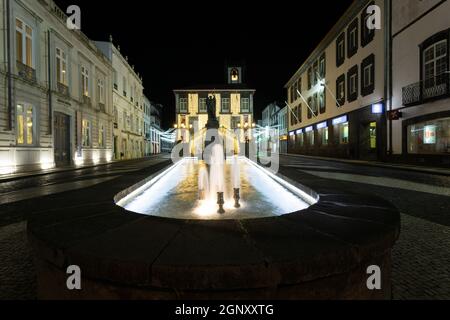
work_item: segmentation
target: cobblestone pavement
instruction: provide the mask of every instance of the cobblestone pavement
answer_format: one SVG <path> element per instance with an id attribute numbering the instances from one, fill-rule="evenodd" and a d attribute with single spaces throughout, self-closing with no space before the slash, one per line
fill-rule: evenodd
<path id="1" fill-rule="evenodd" d="M 9 300 L 36 299 L 36 283 L 34 266 L 32 260 L 31 250 L 27 243 L 26 230 L 26 222 L 22 222 L 0 228 L 0 300 Z"/>
<path id="2" fill-rule="evenodd" d="M 369 193 L 385 198 L 397 206 L 402 213 L 402 230 L 400 238 L 393 250 L 393 299 L 450 299 L 450 198 L 447 194 L 450 190 L 450 177 L 410 172 L 400 172 L 393 169 L 381 169 L 321 160 L 316 160 L 299 157 L 281 157 L 281 169 L 289 172 L 289 177 L 295 179 L 296 173 L 300 172 L 314 178 L 321 179 L 330 187 L 353 192 Z M 49 186 L 55 186 L 54 193 L 59 192 L 58 184 L 66 185 L 73 181 L 74 186 L 67 189 L 70 190 L 92 185 L 94 179 L 100 179 L 118 176 L 152 165 L 164 159 L 155 159 L 151 161 L 117 164 L 97 170 L 93 169 L 75 173 L 63 173 L 0 184 L 0 204 L 2 197 L 14 202 L 5 206 L 0 205 L 0 299 L 36 299 L 35 274 L 30 251 L 26 239 L 26 214 L 18 202 L 15 208 L 14 200 L 20 201 L 22 197 L 14 198 L 19 189 L 30 193 L 30 197 L 46 196 L 49 192 Z"/>
<path id="3" fill-rule="evenodd" d="M 402 216 L 402 230 L 400 238 L 393 251 L 393 279 L 394 283 L 393 288 L 394 299 L 450 299 L 450 227 L 439 225 L 419 218 L 415 218 L 404 214 Z"/>

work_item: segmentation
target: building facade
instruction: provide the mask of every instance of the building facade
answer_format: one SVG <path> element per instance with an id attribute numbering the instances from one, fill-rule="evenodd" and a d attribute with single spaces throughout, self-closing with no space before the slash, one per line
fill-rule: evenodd
<path id="1" fill-rule="evenodd" d="M 279 153 L 288 153 L 288 129 L 289 131 L 288 124 L 288 107 L 286 106 L 280 110 L 277 114 L 278 118 L 279 134 Z"/>
<path id="2" fill-rule="evenodd" d="M 144 97 L 144 145 L 145 145 L 144 149 L 144 154 L 146 157 L 151 155 L 152 154 L 152 150 L 151 129 L 151 103 L 149 99 L 145 96 Z"/>
<path id="3" fill-rule="evenodd" d="M 0 25 L 5 26 L 0 33 L 0 45 L 5 50 L 0 50 L 0 125 L 0 172 L 5 173 L 21 170 L 50 168 L 56 165 L 65 165 L 87 163 L 93 163 L 112 160 L 112 93 L 110 89 L 113 70 L 111 64 L 89 39 L 82 32 L 69 30 L 66 23 L 67 17 L 51 0 L 1 0 L 0 5 Z"/>
<path id="4" fill-rule="evenodd" d="M 279 119 L 278 114 L 280 110 L 277 101 L 268 105 L 262 112 L 261 133 L 258 138 L 259 150 L 267 150 L 267 152 L 280 152 L 280 142 Z"/>
<path id="5" fill-rule="evenodd" d="M 151 136 L 150 134 L 151 142 L 151 153 L 153 154 L 157 154 L 161 153 L 161 138 L 162 134 L 161 127 L 161 114 L 163 110 L 163 106 L 160 104 L 152 103 L 151 106 L 150 120 L 151 130 Z"/>
<path id="6" fill-rule="evenodd" d="M 203 86 L 193 88 L 174 90 L 176 106 L 176 123 L 174 126 L 177 131 L 176 138 L 177 142 L 186 143 L 190 145 L 191 154 L 197 154 L 203 150 L 205 134 L 198 135 L 200 141 L 194 141 L 195 133 L 204 131 L 208 120 L 207 105 L 207 98 L 212 96 L 216 98 L 216 113 L 222 132 L 234 132 L 239 138 L 239 142 L 244 143 L 252 140 L 252 128 L 254 128 L 253 105 L 253 101 L 255 90 L 247 88 L 244 79 L 244 67 L 237 65 L 228 65 L 226 69 L 227 84 L 214 86 L 215 85 Z"/>
<path id="7" fill-rule="evenodd" d="M 145 134 L 146 144 L 146 156 L 157 154 L 161 153 L 161 138 L 162 134 L 161 127 L 161 115 L 163 107 L 161 104 L 157 104 L 151 101 L 145 97 L 145 104 L 144 102 L 145 109 L 145 113 L 144 117 L 145 121 L 145 128 L 146 136 Z"/>
<path id="8" fill-rule="evenodd" d="M 110 38 L 110 42 L 103 42 L 97 41 L 96 45 L 112 63 L 113 71 L 113 83 L 112 87 L 113 103 L 114 138 L 113 142 L 114 150 L 114 159 L 119 160 L 124 160 L 142 158 L 145 152 L 144 140 L 145 136 L 144 129 L 144 92 L 143 81 L 139 74 L 135 71 L 134 66 L 129 65 L 128 57 L 121 55 L 120 48 L 115 46 Z"/>
<path id="9" fill-rule="evenodd" d="M 390 150 L 394 158 L 399 158 L 412 162 L 450 165 L 450 78 L 449 67 L 450 17 L 450 1 L 428 0 L 424 1 L 398 0 L 392 2 L 393 25 L 392 30 L 392 90 L 393 96 L 388 126 L 390 130 L 388 142 Z"/>
<path id="10" fill-rule="evenodd" d="M 310 155 L 365 159 L 383 159 L 386 154 L 386 118 L 385 107 L 387 98 L 385 64 L 385 56 L 388 40 L 386 33 L 388 22 L 386 18 L 387 7 L 384 0 L 368 1 L 355 1 L 286 85 L 289 108 L 289 152 Z M 376 5 L 380 10 L 381 29 L 368 28 L 369 11 L 371 5 Z"/>

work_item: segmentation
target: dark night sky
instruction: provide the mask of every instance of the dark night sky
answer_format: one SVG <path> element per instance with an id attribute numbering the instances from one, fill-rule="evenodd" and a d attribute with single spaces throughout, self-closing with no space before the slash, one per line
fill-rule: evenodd
<path id="1" fill-rule="evenodd" d="M 245 6 L 242 1 L 209 1 L 204 3 L 196 1 L 142 1 L 136 0 L 121 1 L 93 0 L 54 0 L 64 12 L 70 4 L 78 4 L 82 11 L 82 31 L 92 39 L 106 41 L 112 33 L 115 45 L 120 44 L 123 55 L 128 55 L 130 62 L 144 78 L 145 93 L 151 100 L 164 105 L 163 120 L 165 127 L 171 126 L 175 118 L 174 96 L 171 90 L 200 84 L 217 83 L 224 83 L 224 63 L 226 59 L 245 59 L 247 68 L 247 84 L 257 90 L 255 98 L 255 116 L 260 119 L 262 109 L 272 101 L 284 101 L 285 97 L 284 85 L 353 1 L 349 0 L 329 1 L 330 0 L 300 1 L 249 2 Z"/>

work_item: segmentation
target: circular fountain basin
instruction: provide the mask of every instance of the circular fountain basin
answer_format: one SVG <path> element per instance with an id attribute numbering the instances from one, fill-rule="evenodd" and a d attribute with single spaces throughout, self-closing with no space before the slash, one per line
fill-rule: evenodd
<path id="1" fill-rule="evenodd" d="M 400 227 L 400 214 L 390 203 L 376 197 L 348 194 L 329 189 L 321 180 L 305 178 L 306 185 L 301 185 L 280 174 L 269 179 L 288 183 L 279 182 L 286 190 L 304 202 L 305 209 L 289 213 L 280 209 L 276 215 L 261 207 L 261 212 L 251 211 L 248 217 L 239 219 L 239 213 L 234 214 L 235 219 L 206 219 L 195 216 L 195 210 L 191 211 L 188 218 L 165 218 L 162 209 L 156 217 L 144 208 L 142 213 L 131 212 L 115 204 L 123 202 L 126 208 L 129 199 L 137 199 L 164 177 L 172 166 L 168 164 L 160 171 L 151 168 L 87 189 L 75 191 L 65 195 L 68 199 L 91 199 L 94 194 L 98 205 L 82 209 L 57 209 L 47 201 L 40 204 L 49 208 L 48 212 L 31 218 L 28 224 L 28 236 L 35 252 L 39 298 L 46 299 L 385 299 L 391 297 L 391 250 L 399 235 Z M 82 290 L 67 290 L 67 266 L 78 265 L 82 272 Z M 368 267 L 378 265 L 381 270 L 381 290 L 371 290 L 367 287 Z M 249 201 L 250 189 L 243 197 L 243 203 Z M 169 191 L 155 206 L 163 205 Z M 191 197 L 197 197 L 197 192 L 192 191 Z M 188 205 L 195 209 L 195 202 Z M 295 194 L 295 188 L 302 192 Z"/>

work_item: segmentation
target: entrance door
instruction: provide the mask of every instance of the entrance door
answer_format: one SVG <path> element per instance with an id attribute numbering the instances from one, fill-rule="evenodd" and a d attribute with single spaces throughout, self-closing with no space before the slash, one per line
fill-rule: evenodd
<path id="1" fill-rule="evenodd" d="M 377 160 L 378 156 L 377 151 L 378 142 L 377 135 L 378 130 L 376 122 L 372 122 L 363 124 L 360 132 L 360 142 L 359 144 L 360 158 L 364 160 Z"/>
<path id="2" fill-rule="evenodd" d="M 67 165 L 70 164 L 70 117 L 67 115 L 58 112 L 54 112 L 54 152 L 55 162 L 57 166 Z"/>

